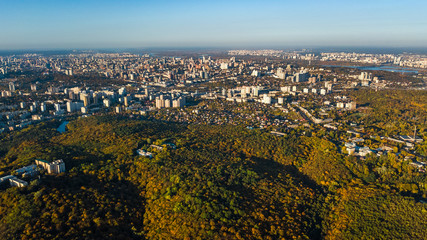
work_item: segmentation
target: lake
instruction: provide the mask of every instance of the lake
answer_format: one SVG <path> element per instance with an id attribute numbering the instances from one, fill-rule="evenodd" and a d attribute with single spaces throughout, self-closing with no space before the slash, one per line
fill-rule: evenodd
<path id="1" fill-rule="evenodd" d="M 62 122 L 62 123 L 57 129 L 57 131 L 61 132 L 59 133 L 64 133 L 66 130 L 66 125 L 70 122 L 67 121 L 66 121 Z"/>

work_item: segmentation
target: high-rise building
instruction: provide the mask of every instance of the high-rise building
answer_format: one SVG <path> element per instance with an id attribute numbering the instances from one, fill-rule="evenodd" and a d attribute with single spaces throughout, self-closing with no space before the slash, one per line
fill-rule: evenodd
<path id="1" fill-rule="evenodd" d="M 253 95 L 255 96 L 259 96 L 259 88 L 258 87 L 254 87 L 253 90 Z"/>
<path id="2" fill-rule="evenodd" d="M 309 76 L 309 73 L 305 72 L 302 72 L 294 74 L 294 82 L 307 82 L 309 78 L 310 74 Z"/>
<path id="3" fill-rule="evenodd" d="M 130 96 L 126 96 L 126 98 L 125 96 L 123 100 L 125 101 L 123 101 L 125 106 L 129 106 L 130 100 Z"/>
<path id="4" fill-rule="evenodd" d="M 103 101 L 104 107 L 109 108 L 111 104 L 111 101 L 108 99 L 104 99 Z"/>
<path id="5" fill-rule="evenodd" d="M 67 107 L 67 112 L 74 112 L 81 109 L 84 105 L 84 103 L 82 102 L 73 102 L 69 101 L 69 103 L 68 101 L 66 105 Z"/>
<path id="6" fill-rule="evenodd" d="M 45 112 L 47 108 L 46 104 L 45 103 L 41 103 L 41 104 L 40 108 L 41 112 Z"/>
<path id="7" fill-rule="evenodd" d="M 244 88 L 242 88 L 240 93 L 241 97 L 245 98 L 246 96 L 246 88 L 242 87 Z"/>
<path id="8" fill-rule="evenodd" d="M 64 172 L 65 172 L 65 162 L 64 164 L 63 160 L 57 160 L 53 162 L 52 162 L 49 167 L 48 172 L 49 173 L 58 174 Z"/>
<path id="9" fill-rule="evenodd" d="M 271 104 L 272 102 L 272 98 L 266 94 L 264 94 L 262 102 L 266 104 Z"/>
<path id="10" fill-rule="evenodd" d="M 67 111 L 68 112 L 73 112 L 74 111 L 74 107 L 73 102 L 70 101 L 66 103 Z"/>
<path id="11" fill-rule="evenodd" d="M 258 77 L 260 76 L 260 72 L 257 70 L 253 70 L 252 74 L 251 75 L 251 76 Z"/>
<path id="12" fill-rule="evenodd" d="M 54 105 L 55 111 L 61 111 L 61 107 L 59 103 L 55 103 Z"/>
<path id="13" fill-rule="evenodd" d="M 51 162 L 51 163 L 45 160 L 40 159 L 36 159 L 35 162 L 36 165 L 40 166 L 44 169 L 50 174 L 58 174 L 66 171 L 65 168 L 65 164 L 63 160 L 62 159 Z"/>
<path id="14" fill-rule="evenodd" d="M 156 97 L 155 102 L 155 104 L 156 108 L 160 109 L 164 107 L 164 101 L 162 97 L 162 96 L 160 97 Z"/>
<path id="15" fill-rule="evenodd" d="M 286 79 L 286 72 L 282 69 L 284 68 L 278 68 L 276 73 L 278 78 L 282 79 Z"/>
<path id="16" fill-rule="evenodd" d="M 86 107 L 90 105 L 90 95 L 85 93 L 81 93 L 83 94 L 80 94 L 80 100 L 83 101 L 84 106 Z"/>
<path id="17" fill-rule="evenodd" d="M 166 99 L 165 102 L 165 106 L 163 107 L 167 108 L 170 108 L 171 107 L 171 103 L 170 99 Z"/>
<path id="18" fill-rule="evenodd" d="M 181 97 L 172 101 L 172 107 L 176 108 L 180 107 L 184 107 L 186 103 L 186 101 L 184 97 Z"/>
<path id="19" fill-rule="evenodd" d="M 180 97 L 180 107 L 184 107 L 186 104 L 186 99 L 183 95 L 183 97 Z"/>
<path id="20" fill-rule="evenodd" d="M 123 87 L 118 90 L 119 95 L 126 95 L 127 91 L 126 93 L 126 88 Z"/>
<path id="21" fill-rule="evenodd" d="M 91 99 L 93 104 L 98 104 L 100 96 L 99 93 L 92 93 Z"/>
<path id="22" fill-rule="evenodd" d="M 9 90 L 12 92 L 16 91 L 15 90 L 15 86 L 14 82 L 9 82 Z"/>
<path id="23" fill-rule="evenodd" d="M 175 108 L 179 107 L 179 101 L 176 99 L 177 100 L 173 100 L 172 103 L 172 107 Z"/>
<path id="24" fill-rule="evenodd" d="M 360 80 L 372 80 L 372 73 L 364 72 L 363 71 L 359 77 Z"/>
<path id="25" fill-rule="evenodd" d="M 69 99 L 71 100 L 75 100 L 75 95 L 73 91 L 70 91 L 69 94 Z"/>
<path id="26" fill-rule="evenodd" d="M 222 70 L 227 70 L 228 68 L 228 63 L 221 63 L 220 68 Z"/>

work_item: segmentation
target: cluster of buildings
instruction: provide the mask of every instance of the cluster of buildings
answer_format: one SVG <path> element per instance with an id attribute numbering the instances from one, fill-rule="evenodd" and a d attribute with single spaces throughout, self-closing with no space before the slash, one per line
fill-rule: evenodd
<path id="1" fill-rule="evenodd" d="M 361 63 L 374 64 L 391 64 L 396 65 L 401 67 L 422 68 L 427 68 L 427 56 L 423 55 L 407 54 L 378 54 L 356 53 L 334 52 L 330 52 L 328 53 L 321 53 L 319 59 L 319 60 L 324 61 L 340 61 Z"/>
<path id="2" fill-rule="evenodd" d="M 108 112 L 138 114 L 142 117 L 189 123 L 214 124 L 243 124 L 249 127 L 272 128 L 273 132 L 280 133 L 280 128 L 294 128 L 311 123 L 336 131 L 338 125 L 331 119 L 331 114 L 357 110 L 357 105 L 355 101 L 343 95 L 345 91 L 361 87 L 375 88 L 387 86 L 387 80 L 380 80 L 367 70 L 360 71 L 353 69 L 336 71 L 325 66 L 317 67 L 284 60 L 359 61 L 363 62 L 400 64 L 405 61 L 405 57 L 387 54 L 379 55 L 372 54 L 334 53 L 313 54 L 306 50 L 287 52 L 275 50 L 232 50 L 227 58 L 206 56 L 194 57 L 155 57 L 144 55 L 123 53 L 117 54 L 91 54 L 87 53 L 45 57 L 40 55 L 28 55 L 4 57 L 0 59 L 0 65 L 4 73 L 11 72 L 35 71 L 62 77 L 70 82 L 51 82 L 47 84 L 38 82 L 23 84 L 17 79 L 5 79 L 0 76 L 0 85 L 3 96 L 0 100 L 0 129 L 6 131 L 24 127 L 31 123 L 58 117 L 87 115 Z M 355 146 L 352 152 L 361 156 L 369 154 L 369 149 Z M 89 78 L 93 76 L 100 78 L 95 82 L 79 83 L 77 79 L 83 76 Z M 246 56 L 236 60 L 236 55 Z M 198 105 L 197 101 L 204 101 L 203 105 Z"/>
<path id="3" fill-rule="evenodd" d="M 264 50 L 230 50 L 228 51 L 228 55 L 237 56 L 254 56 L 273 57 L 285 59 L 302 60 L 315 60 L 316 58 L 315 54 L 311 53 L 309 53 L 310 51 L 306 49 L 298 50 L 287 51 L 281 50 L 271 50 L 268 49 Z"/>
<path id="4" fill-rule="evenodd" d="M 84 85 L 74 84 L 74 86 L 51 83 L 47 86 L 37 82 L 26 86 L 21 84 L 16 85 L 17 79 L 3 79 L 3 82 L 8 84 L 8 90 L 4 90 L 4 97 L 0 99 L 0 131 L 19 129 L 35 122 L 63 116 L 79 114 L 87 115 L 98 112 L 113 111 L 117 113 L 128 111 L 143 113 L 152 110 L 166 108 L 181 108 L 185 106 L 188 98 L 215 98 L 218 94 L 210 92 L 187 91 L 186 88 L 200 85 L 207 81 L 211 82 L 238 81 L 242 78 L 251 77 L 255 83 L 259 79 L 266 79 L 267 83 L 275 78 L 275 73 L 279 74 L 279 80 L 288 81 L 295 84 L 314 84 L 322 80 L 322 76 L 310 74 L 308 69 L 296 69 L 289 65 L 284 68 L 278 65 L 253 61 L 238 60 L 234 57 L 227 59 L 214 59 L 204 56 L 199 59 L 170 57 L 156 58 L 130 54 L 72 54 L 64 56 L 45 57 L 38 55 L 28 55 L 3 58 L 2 64 L 10 71 L 40 70 L 47 74 L 63 74 L 73 77 L 96 73 L 107 78 L 117 78 L 122 79 L 123 85 L 96 87 L 86 83 Z M 229 90 L 221 95 L 232 101 L 260 101 L 266 103 L 274 103 L 274 89 L 267 90 L 259 83 L 249 89 Z M 327 89 L 310 89 L 311 93 L 325 94 L 331 90 L 331 86 Z M 284 102 L 283 98 L 279 96 L 278 101 L 280 105 Z M 288 91 L 294 93 L 296 89 Z"/>
<path id="5" fill-rule="evenodd" d="M 228 55 L 239 56 L 263 56 L 276 57 L 285 59 L 306 60 L 333 61 L 351 62 L 369 64 L 390 64 L 402 67 L 419 68 L 427 68 L 427 55 L 411 54 L 380 54 L 337 52 L 323 52 L 319 54 L 314 54 L 304 49 L 300 51 L 267 50 L 232 50 L 228 51 Z"/>
<path id="6" fill-rule="evenodd" d="M 34 164 L 33 164 L 14 170 L 12 175 L 7 175 L 0 178 L 0 186 L 5 186 L 8 182 L 11 187 L 24 187 L 28 185 L 28 182 L 23 179 L 29 180 L 33 179 L 37 176 L 39 176 L 41 170 L 45 171 L 49 174 L 57 174 L 62 173 L 66 171 L 65 164 L 63 160 L 57 160 L 53 162 L 49 162 L 45 160 L 36 159 Z"/>
<path id="7" fill-rule="evenodd" d="M 345 143 L 346 150 L 349 155 L 359 156 L 361 157 L 365 157 L 370 154 L 375 153 L 370 148 L 366 146 L 362 147 L 357 146 L 356 144 L 357 140 L 354 141 Z M 361 140 L 363 140 L 362 138 Z"/>
<path id="8" fill-rule="evenodd" d="M 136 111 L 149 109 L 151 104 L 141 104 L 141 102 L 152 101 L 157 94 L 154 89 L 149 91 L 147 87 L 142 88 L 138 88 L 132 94 L 126 93 L 126 86 L 116 86 L 104 87 L 96 90 L 91 87 L 78 86 L 72 87 L 63 86 L 59 87 L 49 87 L 50 90 L 45 92 L 40 88 L 38 92 L 31 92 L 32 90 L 16 87 L 15 93 L 7 97 L 0 98 L 0 131 L 11 131 L 22 128 L 28 125 L 39 121 L 79 114 L 85 115 L 105 111 L 113 111 L 117 108 L 121 110 L 126 110 L 131 109 Z M 178 107 L 185 105 L 185 97 L 180 97 Z M 4 82 L 15 81 L 14 79 L 3 79 Z"/>
<path id="9" fill-rule="evenodd" d="M 282 50 L 270 50 L 266 49 L 264 50 L 231 50 L 227 52 L 229 53 L 227 54 L 235 56 L 234 55 L 238 56 L 239 55 L 258 56 L 278 57 L 282 56 L 282 54 L 286 53 Z"/>
<path id="10" fill-rule="evenodd" d="M 161 94 L 160 96 L 156 97 L 155 102 L 155 106 L 157 109 L 168 108 L 172 108 L 170 107 L 176 108 L 180 108 L 185 106 L 186 102 L 185 97 L 179 96 L 181 97 L 175 97 L 174 94 L 169 95 L 169 96 Z"/>
<path id="11" fill-rule="evenodd" d="M 139 156 L 141 156 L 151 158 L 153 157 L 153 154 L 152 153 L 142 149 L 139 149 L 136 151 Z"/>
<path id="12" fill-rule="evenodd" d="M 360 53 L 332 52 L 325 52 L 320 54 L 319 59 L 319 60 L 324 61 L 333 61 L 356 62 L 361 63 L 378 64 L 393 63 L 397 55 L 393 54 L 374 54 L 364 53 Z"/>
<path id="13" fill-rule="evenodd" d="M 349 141 L 344 143 L 345 150 L 348 155 L 364 158 L 370 155 L 383 156 L 381 155 L 394 154 L 399 155 L 398 149 L 398 145 L 402 146 L 407 152 L 413 153 L 414 144 L 423 142 L 423 139 L 415 135 L 415 132 L 413 136 L 407 135 L 401 135 L 393 137 L 377 136 L 372 135 L 368 136 L 364 133 L 351 130 L 347 130 L 347 134 L 357 136 L 349 139 Z M 422 161 L 416 161 L 414 162 L 410 162 L 411 165 L 417 167 L 419 171 L 425 171 L 425 167 L 427 163 Z M 370 139 L 370 143 L 371 141 L 378 142 L 381 146 L 371 148 L 364 143 L 366 139 Z M 411 159 L 413 158 L 408 156 L 404 159 L 407 160 Z"/>
<path id="14" fill-rule="evenodd" d="M 35 160 L 35 162 L 36 165 L 41 167 L 45 170 L 50 174 L 58 174 L 64 172 L 65 172 L 65 164 L 63 160 L 58 160 L 51 162 L 45 160 L 39 159 Z"/>

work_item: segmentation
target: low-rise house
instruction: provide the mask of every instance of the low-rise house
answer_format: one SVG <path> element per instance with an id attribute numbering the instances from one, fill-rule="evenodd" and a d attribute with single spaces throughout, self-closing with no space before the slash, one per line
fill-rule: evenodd
<path id="1" fill-rule="evenodd" d="M 278 136 L 286 136 L 286 134 L 284 133 L 279 132 L 275 131 L 273 131 L 269 132 L 273 135 Z"/>
<path id="2" fill-rule="evenodd" d="M 355 153 L 356 149 L 355 147 L 347 147 L 346 149 L 349 155 L 351 155 Z"/>
<path id="3" fill-rule="evenodd" d="M 150 145 L 150 147 L 154 148 L 160 151 L 164 150 L 163 149 L 163 147 L 161 146 L 156 145 L 152 144 L 154 145 Z"/>
<path id="4" fill-rule="evenodd" d="M 0 184 L 9 180 L 9 179 L 16 178 L 15 176 L 11 175 L 6 175 L 8 176 L 1 177 L 0 180 Z"/>
<path id="5" fill-rule="evenodd" d="M 25 177 L 26 176 L 33 176 L 37 174 L 37 165 L 33 164 L 32 165 L 26 166 L 15 170 L 16 173 Z"/>
<path id="6" fill-rule="evenodd" d="M 331 124 L 324 124 L 323 126 L 326 128 L 333 129 L 333 130 L 337 130 L 337 127 Z"/>
<path id="7" fill-rule="evenodd" d="M 373 151 L 368 148 L 370 147 L 362 147 L 358 149 L 358 153 L 360 157 L 361 156 L 364 157 L 373 152 Z"/>
<path id="8" fill-rule="evenodd" d="M 139 149 L 136 151 L 138 155 L 146 157 L 152 158 L 153 156 L 151 152 L 148 152 L 144 150 L 140 149 Z"/>
<path id="9" fill-rule="evenodd" d="M 416 142 L 418 143 L 423 142 L 423 139 L 417 136 L 413 137 L 415 136 L 405 135 L 401 135 L 398 137 L 404 141 L 409 142 Z"/>
<path id="10" fill-rule="evenodd" d="M 418 168 L 422 168 L 427 165 L 426 163 L 422 162 L 421 162 L 415 161 L 417 162 L 412 162 L 409 164 Z"/>
<path id="11" fill-rule="evenodd" d="M 356 146 L 357 145 L 353 142 L 346 142 L 345 144 L 345 148 L 346 146 L 347 148 L 351 147 L 355 148 Z"/>
<path id="12" fill-rule="evenodd" d="M 10 183 L 10 186 L 23 187 L 28 185 L 28 183 L 26 181 L 19 179 L 15 177 L 11 178 L 9 180 Z"/>
<path id="13" fill-rule="evenodd" d="M 355 154 L 357 156 L 365 157 L 366 156 L 374 152 L 368 147 L 367 146 L 363 147 L 358 147 L 355 142 L 349 142 L 345 143 L 346 150 L 350 156 L 351 155 Z"/>

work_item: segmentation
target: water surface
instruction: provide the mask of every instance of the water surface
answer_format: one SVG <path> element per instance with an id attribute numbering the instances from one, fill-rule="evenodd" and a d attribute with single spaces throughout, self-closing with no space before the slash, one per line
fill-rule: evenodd
<path id="1" fill-rule="evenodd" d="M 409 68 L 404 68 L 396 66 L 351 66 L 341 65 L 343 66 L 337 65 L 322 65 L 325 67 L 342 67 L 358 69 L 364 71 L 364 70 L 371 71 L 386 71 L 390 72 L 407 73 L 413 73 L 417 74 L 418 72 L 419 71 Z"/>
<path id="2" fill-rule="evenodd" d="M 57 131 L 61 132 L 59 133 L 64 133 L 66 130 L 66 125 L 70 122 L 67 121 L 66 121 L 62 122 L 62 123 L 57 129 Z"/>

